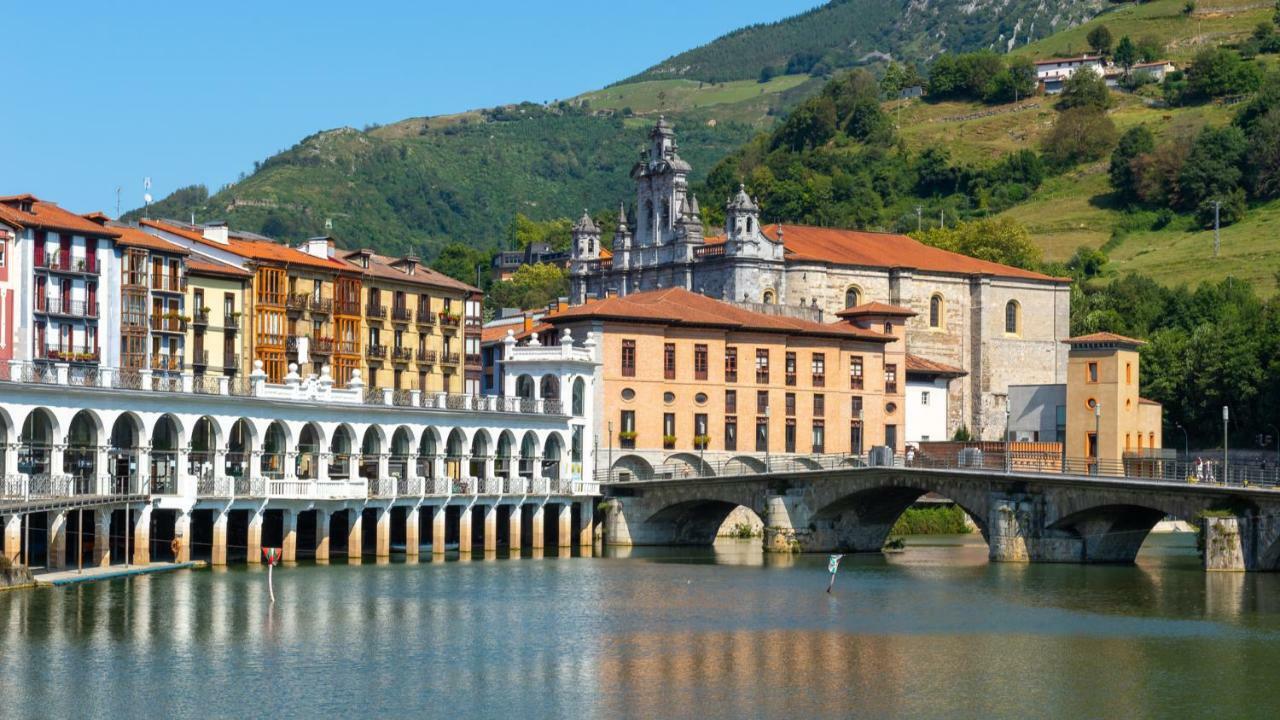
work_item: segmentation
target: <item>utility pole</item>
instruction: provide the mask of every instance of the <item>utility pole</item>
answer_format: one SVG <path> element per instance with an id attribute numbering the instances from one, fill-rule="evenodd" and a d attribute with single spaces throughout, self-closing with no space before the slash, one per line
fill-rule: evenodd
<path id="1" fill-rule="evenodd" d="M 1215 258 L 1219 256 L 1220 244 L 1220 211 L 1221 201 L 1215 199 L 1214 204 L 1214 237 L 1213 254 Z"/>
<path id="2" fill-rule="evenodd" d="M 1223 431 L 1223 471 L 1222 482 L 1228 482 L 1229 461 L 1228 446 L 1228 431 L 1229 407 L 1225 404 L 1222 409 Z"/>
<path id="3" fill-rule="evenodd" d="M 119 219 L 120 215 L 121 207 L 121 197 L 122 187 L 117 185 L 116 192 L 116 219 Z"/>
<path id="4" fill-rule="evenodd" d="M 1093 453 L 1093 475 L 1100 475 L 1099 469 L 1100 447 L 1101 442 L 1100 433 L 1101 401 L 1095 401 L 1094 405 L 1095 423 L 1095 429 Z"/>

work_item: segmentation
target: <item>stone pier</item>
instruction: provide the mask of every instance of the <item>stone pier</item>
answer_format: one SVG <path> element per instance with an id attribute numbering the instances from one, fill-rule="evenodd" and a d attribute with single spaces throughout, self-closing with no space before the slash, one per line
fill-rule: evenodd
<path id="1" fill-rule="evenodd" d="M 522 505 L 513 505 L 509 517 L 509 526 L 508 530 L 509 540 L 509 553 L 514 556 L 521 552 L 522 542 Z"/>
<path id="2" fill-rule="evenodd" d="M 594 543 L 594 527 L 593 518 L 594 508 L 590 501 L 580 503 L 579 547 L 591 547 Z"/>
<path id="3" fill-rule="evenodd" d="M 107 567 L 111 564 L 110 543 L 110 532 L 112 509 L 98 509 L 91 511 L 94 534 L 92 565 L 99 567 Z"/>
<path id="4" fill-rule="evenodd" d="M 192 521 L 190 513 L 180 513 L 175 523 L 175 538 L 178 542 L 178 551 L 175 557 L 175 562 L 187 562 L 191 561 L 192 549 L 191 545 L 192 537 L 191 525 Z"/>
<path id="5" fill-rule="evenodd" d="M 473 505 L 468 504 L 462 507 L 459 517 L 459 552 L 468 555 L 472 552 L 472 511 Z"/>
<path id="6" fill-rule="evenodd" d="M 543 550 L 545 546 L 545 537 L 544 520 L 545 504 L 540 504 L 534 507 L 531 519 L 531 547 L 535 550 Z"/>
<path id="7" fill-rule="evenodd" d="M 246 549 L 247 557 L 247 563 L 252 564 L 260 564 L 262 561 L 262 555 L 261 551 L 262 545 L 262 535 L 263 515 L 261 510 L 257 510 L 252 513 L 248 524 Z"/>
<path id="8" fill-rule="evenodd" d="M 297 562 L 297 533 L 298 513 L 291 510 L 284 510 L 282 520 L 281 562 L 292 563 Z"/>
<path id="9" fill-rule="evenodd" d="M 495 551 L 497 547 L 498 525 L 497 521 L 498 511 L 498 504 L 489 504 L 484 506 L 484 520 L 484 549 L 486 553 Z"/>
<path id="10" fill-rule="evenodd" d="M 21 561 L 22 539 L 22 531 L 23 515 L 15 513 L 6 517 L 4 528 L 4 555 L 16 564 Z"/>
<path id="11" fill-rule="evenodd" d="M 405 547 L 406 556 L 410 558 L 415 558 L 419 556 L 420 552 L 420 506 L 415 506 L 408 509 L 405 516 Z"/>
<path id="12" fill-rule="evenodd" d="M 48 512 L 48 524 L 47 567 L 52 570 L 67 567 L 67 512 Z"/>
<path id="13" fill-rule="evenodd" d="M 432 555 L 444 555 L 446 550 L 446 505 L 434 505 L 431 510 L 432 514 Z"/>
<path id="14" fill-rule="evenodd" d="M 146 505 L 139 511 L 133 512 L 132 517 L 134 525 L 133 529 L 132 564 L 142 565 L 150 563 L 150 541 L 151 505 Z"/>
<path id="15" fill-rule="evenodd" d="M 331 515 L 329 510 L 321 509 L 315 511 L 316 542 L 315 547 L 315 559 L 319 562 L 326 562 L 330 560 L 331 546 Z"/>
<path id="16" fill-rule="evenodd" d="M 390 508 L 378 508 L 376 511 L 376 538 L 375 557 L 380 558 L 386 558 L 390 557 L 391 535 L 391 513 Z"/>
<path id="17" fill-rule="evenodd" d="M 563 502 L 559 504 L 557 535 L 557 544 L 559 548 L 563 548 L 572 547 L 573 543 L 572 520 L 572 503 L 568 502 Z"/>
<path id="18" fill-rule="evenodd" d="M 363 513 L 361 508 L 349 510 L 351 519 L 349 524 L 348 541 L 348 560 L 355 559 L 361 559 L 363 556 Z"/>
<path id="19" fill-rule="evenodd" d="M 214 521 L 212 533 L 211 565 L 218 566 L 227 566 L 227 539 L 229 516 L 225 510 L 217 513 Z"/>

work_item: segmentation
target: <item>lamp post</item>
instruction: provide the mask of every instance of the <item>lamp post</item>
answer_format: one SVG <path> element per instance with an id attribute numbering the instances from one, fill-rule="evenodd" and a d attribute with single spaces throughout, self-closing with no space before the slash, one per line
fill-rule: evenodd
<path id="1" fill-rule="evenodd" d="M 1101 406 L 1100 401 L 1095 401 L 1094 405 L 1095 423 L 1095 429 L 1093 453 L 1093 475 L 1099 475 L 1100 444 L 1100 428 Z"/>
<path id="2" fill-rule="evenodd" d="M 1228 424 L 1229 416 L 1229 407 L 1225 404 L 1222 408 L 1223 432 L 1223 482 L 1227 482 L 1229 474 Z"/>
<path id="3" fill-rule="evenodd" d="M 1188 460 L 1189 454 L 1189 440 L 1188 433 L 1185 427 L 1180 424 L 1175 423 L 1175 427 L 1183 432 L 1184 436 L 1184 453 L 1183 458 L 1184 462 Z"/>
<path id="4" fill-rule="evenodd" d="M 606 471 L 606 477 L 612 481 L 612 465 L 613 447 L 612 443 L 613 439 L 613 425 L 612 421 L 608 421 L 607 425 L 608 429 L 608 437 L 609 441 L 608 448 L 608 467 Z"/>
<path id="5" fill-rule="evenodd" d="M 1272 438 L 1276 445 L 1276 454 L 1277 470 L 1280 471 L 1280 428 L 1273 424 L 1269 424 L 1265 427 L 1272 430 L 1273 432 Z"/>
<path id="6" fill-rule="evenodd" d="M 770 429 L 771 406 L 766 404 L 764 415 L 766 420 L 765 427 L 765 447 L 766 475 L 770 470 Z"/>
<path id="7" fill-rule="evenodd" d="M 1005 468 L 1006 474 L 1011 473 L 1011 458 L 1010 431 L 1011 413 L 1009 408 L 1006 403 L 1005 416 L 1006 420 L 1005 429 L 1005 440 L 1004 447 L 1005 453 Z"/>

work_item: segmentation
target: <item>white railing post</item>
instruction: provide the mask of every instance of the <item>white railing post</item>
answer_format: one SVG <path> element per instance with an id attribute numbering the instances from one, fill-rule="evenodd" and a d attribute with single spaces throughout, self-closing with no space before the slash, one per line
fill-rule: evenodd
<path id="1" fill-rule="evenodd" d="M 63 386 L 69 384 L 69 365 L 65 363 L 60 362 L 55 364 L 56 383 Z"/>
<path id="2" fill-rule="evenodd" d="M 192 394 L 194 391 L 194 376 L 192 371 L 188 369 L 183 371 L 181 374 L 182 392 L 186 394 Z"/>
<path id="3" fill-rule="evenodd" d="M 390 388 L 382 388 L 382 404 L 389 406 L 394 404 L 394 390 Z"/>

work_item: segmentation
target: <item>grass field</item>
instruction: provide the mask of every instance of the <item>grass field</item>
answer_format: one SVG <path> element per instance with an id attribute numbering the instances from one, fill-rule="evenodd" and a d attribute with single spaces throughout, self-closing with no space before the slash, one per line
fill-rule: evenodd
<path id="1" fill-rule="evenodd" d="M 670 110 L 691 110 L 721 105 L 747 102 L 762 96 L 778 94 L 794 88 L 810 80 L 809 75 L 782 75 L 762 84 L 752 80 L 733 81 L 715 84 L 688 80 L 670 80 L 648 81 L 614 86 L 577 97 L 589 101 L 592 108 L 599 109 L 621 110 L 628 107 L 637 114 L 649 114 Z"/>
<path id="2" fill-rule="evenodd" d="M 1041 40 L 1020 47 L 1013 52 L 1039 58 L 1079 55 L 1089 50 L 1087 35 L 1098 24 L 1106 25 L 1116 42 L 1125 34 L 1137 39 L 1150 36 L 1159 40 L 1166 48 L 1166 58 L 1176 62 L 1187 61 L 1202 47 L 1240 40 L 1248 35 L 1258 22 L 1271 19 L 1275 9 L 1271 3 L 1254 0 L 1203 0 L 1194 14 L 1184 14 L 1185 0 L 1156 0 L 1141 4 L 1129 3 L 1101 15 L 1077 27 L 1063 30 Z"/>

